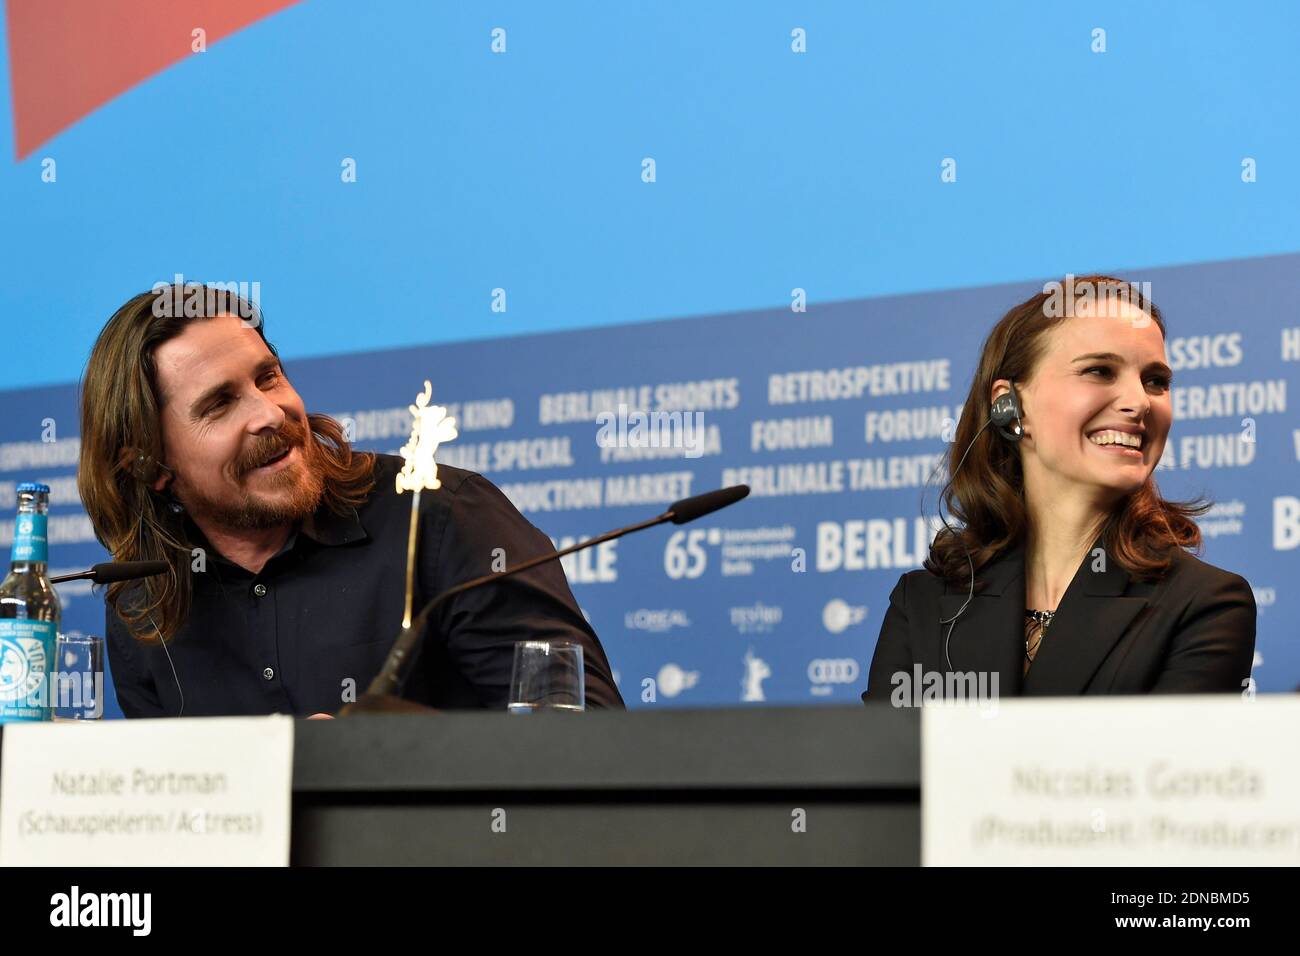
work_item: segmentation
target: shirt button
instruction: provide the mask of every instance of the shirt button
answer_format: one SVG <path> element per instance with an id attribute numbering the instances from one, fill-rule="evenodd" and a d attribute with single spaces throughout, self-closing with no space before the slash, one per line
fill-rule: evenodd
<path id="1" fill-rule="evenodd" d="M 262 676 L 267 680 L 272 680 L 274 677 L 274 671 L 271 667 L 267 667 L 262 671 Z"/>
<path id="2" fill-rule="evenodd" d="M 260 582 L 253 587 L 253 593 L 258 597 L 264 597 L 267 593 L 267 589 L 265 585 Z"/>

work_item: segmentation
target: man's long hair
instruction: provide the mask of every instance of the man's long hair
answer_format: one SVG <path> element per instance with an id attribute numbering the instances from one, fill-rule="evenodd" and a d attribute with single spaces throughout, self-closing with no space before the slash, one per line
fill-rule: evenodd
<path id="1" fill-rule="evenodd" d="M 174 510 L 168 497 L 154 491 L 149 476 L 150 462 L 164 462 L 155 353 L 161 344 L 180 335 L 189 323 L 229 314 L 249 319 L 273 355 L 279 355 L 266 337 L 258 307 L 230 291 L 214 297 L 212 288 L 188 284 L 159 288 L 134 296 L 115 312 L 97 338 L 82 378 L 80 400 L 81 442 L 77 487 L 98 539 L 117 561 L 158 560 L 167 562 L 170 572 L 134 582 L 119 582 L 107 586 L 106 599 L 138 641 L 148 644 L 171 640 L 190 615 L 192 550 L 183 514 Z M 347 514 L 366 499 L 373 485 L 374 454 L 353 452 L 340 424 L 328 415 L 310 414 L 307 419 L 316 446 L 306 463 L 321 470 L 325 485 L 321 503 L 338 514 Z"/>
<path id="2" fill-rule="evenodd" d="M 1074 313 L 1049 306 L 1060 293 L 1046 290 L 1011 308 L 988 334 L 947 458 L 948 475 L 957 469 L 962 453 L 974 443 L 940 503 L 960 522 L 952 531 L 940 530 L 923 566 L 962 590 L 970 586 L 970 563 L 978 570 L 1006 550 L 1024 542 L 1028 529 L 1028 513 L 1024 496 L 1024 479 L 1019 449 L 983 425 L 990 420 L 992 383 L 1003 378 L 1024 384 L 1047 348 L 1047 333 Z M 1163 499 L 1152 476 L 1141 487 L 1123 498 L 1107 517 L 1102 532 L 1103 545 L 1127 573 L 1144 581 L 1158 580 L 1171 566 L 1175 549 L 1182 547 L 1201 549 L 1202 537 L 1194 518 L 1212 507 L 1209 501 L 1177 502 Z M 1144 294 L 1139 284 L 1103 275 L 1084 275 L 1057 284 L 1065 287 L 1097 289 L 1099 302 L 1109 295 L 1145 312 L 1165 335 L 1165 321 L 1159 309 Z"/>

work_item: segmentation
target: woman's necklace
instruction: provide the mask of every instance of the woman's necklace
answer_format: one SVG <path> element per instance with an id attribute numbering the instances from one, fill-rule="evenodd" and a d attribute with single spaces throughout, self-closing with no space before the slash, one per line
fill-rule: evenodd
<path id="1" fill-rule="evenodd" d="M 1055 615 L 1056 611 L 1026 610 L 1026 635 L 1025 642 L 1026 666 L 1033 661 L 1043 637 Z"/>

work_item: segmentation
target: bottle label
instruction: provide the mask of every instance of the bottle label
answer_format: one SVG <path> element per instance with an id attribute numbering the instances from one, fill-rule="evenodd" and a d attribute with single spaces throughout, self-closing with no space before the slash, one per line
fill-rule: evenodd
<path id="1" fill-rule="evenodd" d="M 11 560 L 17 562 L 48 562 L 47 525 L 48 515 L 20 512 L 16 519 Z"/>
<path id="2" fill-rule="evenodd" d="M 54 700 L 50 697 L 49 672 L 56 655 L 57 627 L 56 622 L 25 619 L 0 619 L 0 722 L 17 721 L 40 721 L 52 719 Z"/>

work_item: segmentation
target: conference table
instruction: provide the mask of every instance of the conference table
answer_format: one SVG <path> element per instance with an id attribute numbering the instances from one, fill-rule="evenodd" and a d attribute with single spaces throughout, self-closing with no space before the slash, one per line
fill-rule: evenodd
<path id="1" fill-rule="evenodd" d="M 362 713 L 329 721 L 268 717 L 110 722 L 93 726 L 6 726 L 0 742 L 0 861 L 24 865 L 87 861 L 94 865 L 133 865 L 156 858 L 212 865 L 259 865 L 646 864 L 818 865 L 1296 866 L 1300 858 L 1300 696 L 1219 694 L 1089 699 L 992 700 L 976 706 L 834 706 L 602 711 Z"/>
<path id="2" fill-rule="evenodd" d="M 295 865 L 584 864 L 861 864 L 920 865 L 920 713 L 913 709 L 854 706 L 529 714 L 456 712 L 422 715 L 368 715 L 330 721 L 298 721 L 293 761 L 291 862 Z"/>

